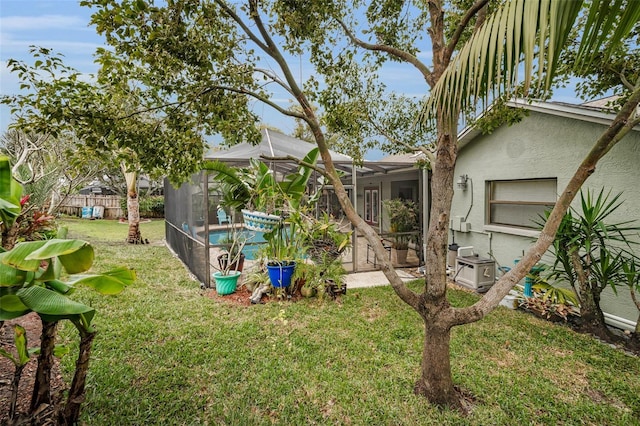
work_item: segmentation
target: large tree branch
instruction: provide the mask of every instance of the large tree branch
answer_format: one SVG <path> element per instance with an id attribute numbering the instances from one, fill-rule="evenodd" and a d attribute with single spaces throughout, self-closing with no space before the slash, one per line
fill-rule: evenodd
<path id="1" fill-rule="evenodd" d="M 251 97 L 273 108 L 278 111 L 278 112 L 287 116 L 303 120 L 308 122 L 308 118 L 303 114 L 290 110 L 284 108 L 278 105 L 266 97 L 262 96 L 255 92 L 241 88 L 237 88 L 229 86 L 213 86 L 203 91 L 202 94 L 216 90 L 222 90 L 246 95 Z"/>
<path id="2" fill-rule="evenodd" d="M 262 74 L 281 87 L 293 96 L 295 96 L 291 88 L 278 76 L 273 72 L 269 70 L 260 68 L 256 68 L 254 71 L 257 73 Z"/>
<path id="3" fill-rule="evenodd" d="M 372 51 L 379 51 L 387 53 L 389 55 L 402 60 L 414 66 L 423 76 L 426 81 L 429 85 L 432 78 L 432 71 L 414 55 L 395 47 L 383 44 L 376 44 L 368 43 L 358 38 L 347 26 L 341 19 L 335 18 L 353 44 L 364 49 Z"/>
<path id="4" fill-rule="evenodd" d="M 487 6 L 489 0 L 478 0 L 469 8 L 457 26 L 455 31 L 445 49 L 444 56 L 448 63 L 464 31 L 473 17 L 480 11 Z M 484 16 L 486 16 L 486 8 L 485 12 L 479 16 L 479 20 L 484 20 Z M 479 28 L 477 24 L 475 28 Z"/>
<path id="5" fill-rule="evenodd" d="M 320 127 L 319 123 L 311 105 L 306 96 L 297 83 L 292 72 L 287 62 L 281 53 L 279 48 L 270 35 L 262 19 L 258 10 L 258 4 L 257 0 L 249 0 L 250 11 L 251 19 L 255 22 L 262 37 L 266 44 L 265 53 L 269 54 L 278 64 L 288 85 L 290 94 L 291 93 L 303 109 L 303 115 L 298 117 L 309 125 L 314 132 L 319 131 Z M 319 143 L 324 144 L 324 137 Z"/>
<path id="6" fill-rule="evenodd" d="M 236 12 L 227 5 L 225 1 L 221 0 L 215 0 L 215 3 L 219 5 L 224 12 L 234 21 L 238 24 L 244 33 L 262 50 L 266 52 L 269 50 L 267 45 L 255 34 L 251 30 L 240 17 Z"/>

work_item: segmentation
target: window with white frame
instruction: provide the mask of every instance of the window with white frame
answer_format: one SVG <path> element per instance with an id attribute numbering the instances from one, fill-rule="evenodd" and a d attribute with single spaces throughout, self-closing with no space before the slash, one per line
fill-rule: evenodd
<path id="1" fill-rule="evenodd" d="M 544 211 L 553 207 L 557 198 L 557 178 L 552 178 L 538 179 L 506 180 L 488 181 L 487 224 L 492 225 L 512 227 L 527 229 L 538 229 L 536 222 L 539 222 L 539 218 L 544 216 Z"/>

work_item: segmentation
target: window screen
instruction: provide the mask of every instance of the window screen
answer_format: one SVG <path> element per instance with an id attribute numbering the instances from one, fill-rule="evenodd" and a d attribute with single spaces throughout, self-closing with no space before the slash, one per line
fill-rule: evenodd
<path id="1" fill-rule="evenodd" d="M 557 198 L 557 179 L 553 178 L 546 179 L 513 180 L 505 181 L 489 181 L 488 224 L 495 225 L 510 226 L 529 229 L 534 229 L 538 227 L 535 222 L 543 215 L 545 210 L 553 207 Z"/>

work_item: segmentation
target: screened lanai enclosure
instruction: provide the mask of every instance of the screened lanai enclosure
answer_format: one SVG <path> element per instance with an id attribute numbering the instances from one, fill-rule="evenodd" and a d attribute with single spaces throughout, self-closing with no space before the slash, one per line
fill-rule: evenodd
<path id="1" fill-rule="evenodd" d="M 211 173 L 204 171 L 193 176 L 191 181 L 176 189 L 165 182 L 165 214 L 167 243 L 195 276 L 206 287 L 212 286 L 217 257 L 229 235 L 230 227 L 241 228 L 243 220 L 240 212 L 219 208 L 223 196 Z M 357 167 L 349 156 L 331 152 L 335 167 L 342 173 L 342 181 L 360 215 L 380 233 L 390 258 L 392 254 L 392 232 L 383 203 L 385 199 L 400 198 L 415 202 L 420 207 L 419 228 L 410 233 L 413 240 L 406 263 L 395 265 L 402 267 L 418 267 L 423 259 L 423 231 L 427 218 L 422 212 L 428 203 L 428 172 L 415 167 L 415 160 L 410 156 L 398 156 L 375 162 L 367 162 Z M 243 143 L 222 151 L 210 151 L 206 159 L 223 161 L 233 167 L 246 167 L 252 159 L 259 159 L 271 169 L 277 178 L 295 170 L 299 166 L 295 159 L 302 159 L 315 145 L 272 130 L 263 129 L 261 143 L 254 145 Z M 323 185 L 321 174 L 314 170 L 308 184 L 308 193 L 320 192 L 320 196 L 311 211 L 318 217 L 326 212 L 346 230 L 352 230 L 351 225 L 346 220 L 331 186 Z M 342 254 L 343 264 L 349 273 L 378 269 L 379 263 L 363 237 L 353 233 L 351 248 Z M 260 232 L 251 232 L 243 252 L 250 266 L 264 239 Z M 316 165 L 322 169 L 322 161 Z"/>

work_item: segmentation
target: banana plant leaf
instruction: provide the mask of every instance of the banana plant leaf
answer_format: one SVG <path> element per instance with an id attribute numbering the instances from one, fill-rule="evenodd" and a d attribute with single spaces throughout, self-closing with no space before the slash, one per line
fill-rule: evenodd
<path id="1" fill-rule="evenodd" d="M 305 164 L 315 165 L 319 156 L 319 152 L 318 148 L 314 148 L 308 153 L 302 161 L 304 164 L 301 164 L 297 171 L 286 176 L 284 180 L 281 184 L 281 187 L 284 193 L 288 195 L 294 207 L 298 207 L 301 200 L 306 190 L 307 183 L 313 171 L 311 167 L 306 166 Z"/>
<path id="2" fill-rule="evenodd" d="M 55 280 L 50 280 L 45 283 L 47 287 L 48 288 L 53 290 L 61 294 L 69 295 L 73 292 L 74 288 L 73 286 L 62 281 L 53 279 Z"/>
<path id="3" fill-rule="evenodd" d="M 75 319 L 83 314 L 89 323 L 95 314 L 95 309 L 80 303 L 74 301 L 54 291 L 38 286 L 32 286 L 18 290 L 17 295 L 24 304 L 43 318 L 48 321 L 55 321 L 63 319 Z"/>
<path id="4" fill-rule="evenodd" d="M 19 296 L 15 294 L 8 294 L 0 297 L 0 321 L 4 321 L 14 319 L 23 316 L 31 311 L 31 309 L 23 303 Z"/>
<path id="5" fill-rule="evenodd" d="M 28 349 L 26 333 L 25 329 L 21 326 L 16 324 L 14 327 L 14 342 L 18 356 L 17 358 L 15 357 L 9 352 L 1 348 L 0 349 L 0 355 L 9 359 L 18 367 L 23 366 L 28 362 L 30 358 L 30 354 Z"/>
<path id="6" fill-rule="evenodd" d="M 13 286 L 24 284 L 26 280 L 28 272 L 14 268 L 4 263 L 3 262 L 3 258 L 7 256 L 7 252 L 3 252 L 5 253 L 0 253 L 0 287 L 15 287 Z"/>
<path id="7" fill-rule="evenodd" d="M 87 271 L 93 263 L 94 257 L 94 251 L 92 246 L 87 242 L 80 240 L 68 240 L 54 239 L 48 241 L 41 247 L 26 257 L 26 260 L 44 260 L 57 257 L 64 268 L 70 275 Z"/>
<path id="8" fill-rule="evenodd" d="M 104 275 L 109 276 L 119 280 L 125 285 L 131 285 L 135 281 L 136 277 L 136 271 L 132 269 L 124 267 L 120 267 L 107 272 L 101 274 Z"/>
<path id="9" fill-rule="evenodd" d="M 25 365 L 29 361 L 30 357 L 28 352 L 26 331 L 23 327 L 19 325 L 14 325 L 14 331 L 15 339 L 14 341 L 18 355 L 19 359 L 20 365 Z"/>
<path id="10" fill-rule="evenodd" d="M 0 155 L 0 220 L 8 227 L 12 226 L 15 219 L 21 212 L 20 199 L 22 188 L 19 183 L 12 178 L 11 169 L 8 156 Z"/>
<path id="11" fill-rule="evenodd" d="M 123 290 L 125 286 L 131 284 L 135 279 L 135 271 L 127 268 L 119 268 L 101 275 L 94 275 L 76 276 L 72 282 L 75 287 L 80 284 L 85 285 L 97 291 L 102 294 L 110 295 L 119 293 Z"/>
<path id="12" fill-rule="evenodd" d="M 61 271 L 61 265 L 58 259 L 54 258 L 48 263 L 47 267 L 43 273 L 38 277 L 39 281 L 48 281 L 55 280 L 60 277 Z"/>
<path id="13" fill-rule="evenodd" d="M 35 272 L 39 270 L 41 262 L 41 259 L 27 259 L 27 257 L 47 243 L 47 241 L 35 241 L 31 242 L 23 242 L 18 244 L 11 250 L 3 254 L 3 255 L 0 261 L 4 264 L 23 271 L 31 271 Z"/>

